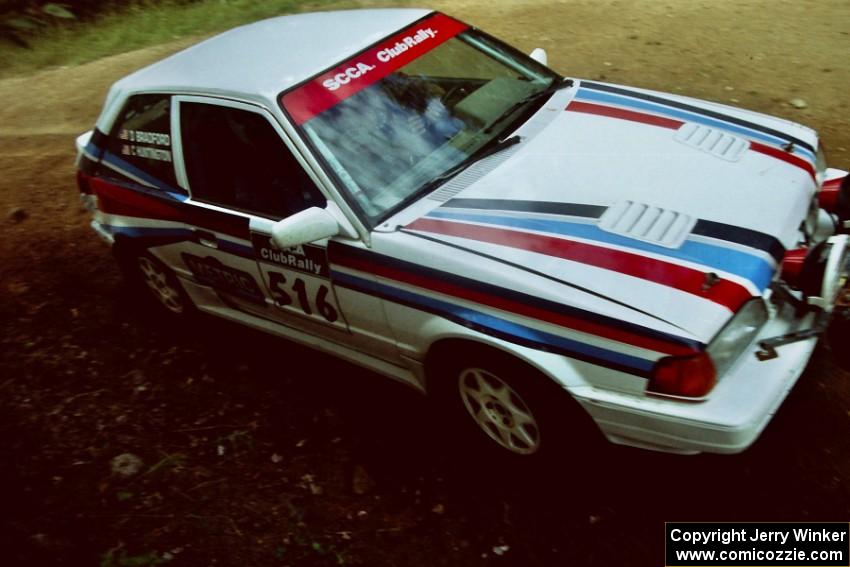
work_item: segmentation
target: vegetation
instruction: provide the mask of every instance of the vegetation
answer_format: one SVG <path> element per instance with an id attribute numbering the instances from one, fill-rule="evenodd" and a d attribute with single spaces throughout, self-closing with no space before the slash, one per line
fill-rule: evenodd
<path id="1" fill-rule="evenodd" d="M 355 7 L 358 3 L 354 0 L 208 0 L 187 1 L 183 0 L 140 0 L 129 4 L 80 1 L 71 3 L 37 2 L 17 0 L 0 0 L 0 76 L 26 73 L 47 67 L 74 65 L 109 55 L 158 44 L 187 36 L 203 36 L 249 22 L 287 13 L 333 7 Z"/>

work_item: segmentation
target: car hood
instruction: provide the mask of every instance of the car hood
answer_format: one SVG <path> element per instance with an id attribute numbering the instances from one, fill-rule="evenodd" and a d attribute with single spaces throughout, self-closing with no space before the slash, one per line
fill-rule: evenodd
<path id="1" fill-rule="evenodd" d="M 524 140 L 500 159 L 481 161 L 477 174 L 431 196 L 445 202 L 406 224 L 406 230 L 442 242 L 471 254 L 457 270 L 472 275 L 489 261 L 503 265 L 498 271 L 488 267 L 478 278 L 535 294 L 545 293 L 617 317 L 642 319 L 707 343 L 746 301 L 765 292 L 786 249 L 795 246 L 815 188 L 814 153 L 817 141 L 812 130 L 777 119 L 701 101 L 646 91 L 586 82 L 551 100 L 517 132 Z"/>

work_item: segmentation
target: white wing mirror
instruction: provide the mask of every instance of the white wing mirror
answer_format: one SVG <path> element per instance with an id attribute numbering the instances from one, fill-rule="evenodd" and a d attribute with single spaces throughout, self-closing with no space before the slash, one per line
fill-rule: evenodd
<path id="1" fill-rule="evenodd" d="M 535 48 L 530 54 L 530 58 L 534 60 L 543 65 L 548 65 L 548 57 L 546 51 L 542 48 Z"/>
<path id="2" fill-rule="evenodd" d="M 324 209 L 316 207 L 311 207 L 275 223 L 271 230 L 271 239 L 276 246 L 282 249 L 317 241 L 335 236 L 340 232 L 340 226 L 336 219 L 331 213 Z"/>

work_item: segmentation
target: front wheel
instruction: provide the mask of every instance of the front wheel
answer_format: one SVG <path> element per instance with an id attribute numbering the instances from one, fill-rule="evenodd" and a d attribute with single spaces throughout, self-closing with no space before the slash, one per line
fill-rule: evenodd
<path id="1" fill-rule="evenodd" d="M 541 446 L 541 427 L 535 413 L 520 393 L 511 386 L 511 381 L 503 373 L 496 373 L 488 369 L 475 366 L 469 366 L 461 369 L 457 374 L 458 394 L 468 415 L 481 431 L 504 449 L 519 455 L 529 455 L 537 452 Z M 539 407 L 537 413 L 541 413 Z"/>
<path id="2" fill-rule="evenodd" d="M 429 391 L 450 417 L 451 428 L 460 435 L 464 442 L 476 442 L 503 456 L 541 460 L 560 453 L 560 449 L 585 447 L 598 437 L 598 432 L 589 417 L 564 389 L 536 370 L 505 353 L 491 348 L 465 345 L 442 353 L 429 372 Z"/>

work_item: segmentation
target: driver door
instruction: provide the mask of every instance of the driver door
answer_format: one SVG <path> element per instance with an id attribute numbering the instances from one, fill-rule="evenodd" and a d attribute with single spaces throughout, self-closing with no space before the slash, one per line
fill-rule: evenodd
<path id="1" fill-rule="evenodd" d="M 268 236 L 275 222 L 312 206 L 326 207 L 327 200 L 284 142 L 280 128 L 264 110 L 247 104 L 202 97 L 177 96 L 175 100 L 178 139 L 181 149 L 177 171 L 182 185 L 190 190 L 191 198 L 185 203 L 191 208 L 189 218 L 196 236 L 181 253 L 181 261 L 197 281 L 214 289 L 218 297 L 227 307 L 340 342 L 349 338 L 348 326 L 338 304 L 330 279 L 325 242 L 311 243 L 285 250 L 276 249 Z"/>

